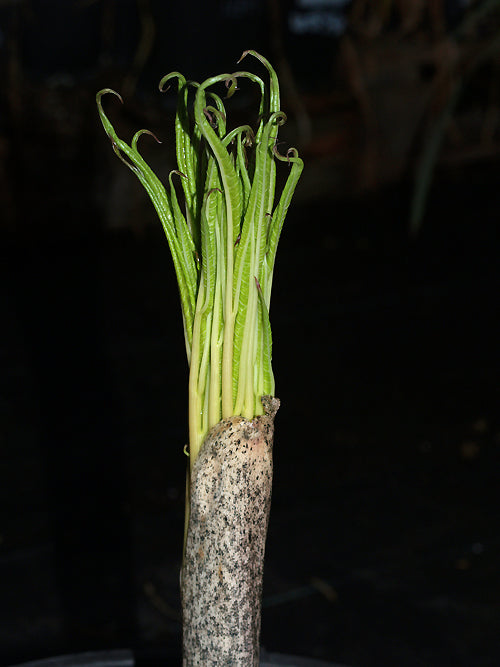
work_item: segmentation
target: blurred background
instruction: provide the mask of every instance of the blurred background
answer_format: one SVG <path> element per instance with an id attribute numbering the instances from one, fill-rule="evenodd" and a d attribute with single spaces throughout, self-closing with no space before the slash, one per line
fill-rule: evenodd
<path id="1" fill-rule="evenodd" d="M 159 78 L 175 69 L 196 80 L 235 68 L 242 51 L 252 47 L 267 56 L 278 70 L 287 122 L 279 135 L 285 146 L 297 146 L 306 164 L 280 241 L 271 314 L 277 394 L 283 403 L 277 419 L 274 496 L 266 560 L 262 644 L 270 651 L 316 657 L 353 666 L 483 666 L 500 664 L 500 466 L 497 231 L 500 208 L 500 2 L 496 0 L 97 0 L 0 0 L 0 305 L 0 665 L 69 652 L 127 647 L 150 664 L 180 664 L 179 574 L 183 527 L 185 458 L 182 452 L 187 436 L 187 372 L 177 291 L 166 240 L 146 193 L 113 152 L 96 114 L 95 93 L 105 86 L 121 92 L 125 104 L 106 98 L 105 108 L 120 136 L 128 141 L 139 128 L 150 128 L 163 144 L 144 139 L 143 154 L 162 177 L 173 168 L 175 94 L 158 92 Z M 230 125 L 255 113 L 254 90 L 244 86 L 227 105 Z"/>

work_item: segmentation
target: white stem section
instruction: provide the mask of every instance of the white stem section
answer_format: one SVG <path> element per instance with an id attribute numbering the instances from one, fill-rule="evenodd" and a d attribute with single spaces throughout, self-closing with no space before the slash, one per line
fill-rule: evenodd
<path id="1" fill-rule="evenodd" d="M 191 508 L 181 582 L 183 621 L 183 667 L 204 666 L 258 667 L 259 651 L 263 563 L 271 499 L 272 477 L 272 448 L 274 429 L 274 418 L 279 406 L 279 399 L 267 396 L 262 398 L 265 414 L 249 420 L 237 416 L 222 420 L 207 435 L 192 469 L 190 494 Z"/>

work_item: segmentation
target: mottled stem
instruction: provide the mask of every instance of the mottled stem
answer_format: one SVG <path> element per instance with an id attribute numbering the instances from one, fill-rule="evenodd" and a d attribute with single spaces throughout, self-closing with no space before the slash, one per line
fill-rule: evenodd
<path id="1" fill-rule="evenodd" d="M 250 420 L 239 417 L 224 419 L 208 432 L 192 471 L 190 494 L 190 515 L 181 585 L 183 618 L 183 665 L 187 667 L 204 666 L 258 667 L 259 649 L 263 563 L 271 499 L 272 475 L 272 450 L 275 415 L 279 407 L 279 399 L 267 396 L 261 399 L 266 413 Z"/>

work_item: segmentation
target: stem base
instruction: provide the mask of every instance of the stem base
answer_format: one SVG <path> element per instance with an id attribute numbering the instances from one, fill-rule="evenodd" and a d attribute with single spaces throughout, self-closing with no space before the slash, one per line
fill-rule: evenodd
<path id="1" fill-rule="evenodd" d="M 263 563 L 271 499 L 272 477 L 272 447 L 274 431 L 274 417 L 279 406 L 279 399 L 264 396 L 262 400 L 266 414 L 248 420 L 241 417 L 231 417 L 220 422 L 208 432 L 192 471 L 190 497 L 191 507 L 181 585 L 183 618 L 183 663 L 184 667 L 225 665 L 251 667 L 259 665 L 259 648 Z"/>

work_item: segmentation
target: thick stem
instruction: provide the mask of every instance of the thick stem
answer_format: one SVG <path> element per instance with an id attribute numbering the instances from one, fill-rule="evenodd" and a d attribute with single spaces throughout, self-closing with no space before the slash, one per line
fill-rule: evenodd
<path id="1" fill-rule="evenodd" d="M 191 508 L 182 576 L 183 644 L 183 667 L 204 666 L 256 667 L 259 663 L 259 649 L 263 563 L 271 499 L 272 475 L 272 448 L 274 429 L 274 418 L 279 406 L 279 399 L 263 396 L 264 415 L 249 420 L 241 417 L 231 417 L 220 422 L 208 433 L 192 470 L 190 501 Z"/>

